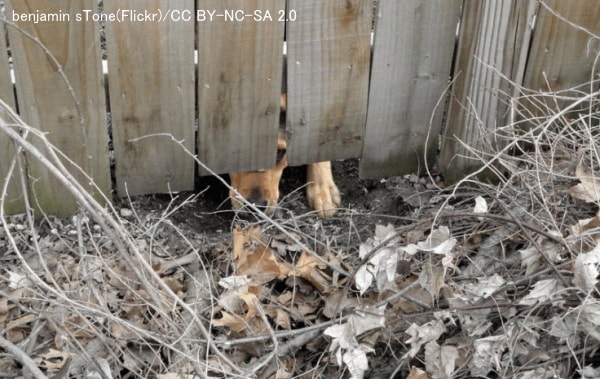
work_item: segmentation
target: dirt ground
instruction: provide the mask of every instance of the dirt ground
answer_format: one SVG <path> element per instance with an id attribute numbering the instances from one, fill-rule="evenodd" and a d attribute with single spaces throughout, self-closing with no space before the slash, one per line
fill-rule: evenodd
<path id="1" fill-rule="evenodd" d="M 331 236 L 346 235 L 339 248 L 350 250 L 357 249 L 360 242 L 372 236 L 377 224 L 398 226 L 413 222 L 416 215 L 411 211 L 427 212 L 427 201 L 439 191 L 426 184 L 426 179 L 420 179 L 413 175 L 400 176 L 383 179 L 360 179 L 358 171 L 359 160 L 353 159 L 331 162 L 335 181 L 342 195 L 342 203 L 336 215 L 329 219 L 319 219 L 307 203 L 304 188 L 306 181 L 306 166 L 290 167 L 285 169 L 280 185 L 281 196 L 278 209 L 273 217 L 277 221 L 293 222 L 301 229 L 322 228 L 324 233 Z M 200 177 L 196 186 L 199 190 L 195 199 L 172 214 L 171 219 L 178 227 L 201 236 L 205 241 L 222 242 L 223 236 L 230 233 L 231 227 L 237 223 L 247 224 L 256 221 L 252 215 L 244 215 L 232 210 L 228 197 L 228 189 L 215 177 Z M 179 193 L 175 201 L 171 195 L 155 195 L 136 197 L 130 202 L 121 198 L 120 207 L 133 208 L 140 214 L 149 213 L 161 214 L 166 208 L 182 202 L 195 193 Z M 439 176 L 435 176 L 434 180 L 439 180 Z M 227 175 L 223 175 L 224 179 L 228 180 Z"/>
<path id="2" fill-rule="evenodd" d="M 352 159 L 332 162 L 333 175 L 342 196 L 342 204 L 334 217 L 327 219 L 319 218 L 307 203 L 304 187 L 306 183 L 306 166 L 286 167 L 280 183 L 280 195 L 279 208 L 272 217 L 277 222 L 308 234 L 325 236 L 335 249 L 343 249 L 349 256 L 357 252 L 360 243 L 373 236 L 377 224 L 399 226 L 413 222 L 416 216 L 411 211 L 425 212 L 427 208 L 422 205 L 438 190 L 427 190 L 415 175 L 404 177 L 400 176 L 377 180 L 371 179 L 360 179 L 358 172 L 359 159 Z M 139 196 L 132 199 L 120 199 L 117 203 L 117 207 L 133 209 L 139 219 L 145 219 L 149 224 L 155 218 L 161 217 L 168 209 L 184 204 L 168 216 L 174 225 L 194 239 L 202 242 L 199 246 L 200 252 L 213 251 L 215 247 L 231 241 L 231 230 L 235 225 L 245 226 L 260 222 L 255 216 L 232 210 L 228 195 L 228 188 L 217 178 L 207 176 L 198 178 L 196 185 L 199 191 L 180 193 L 175 196 L 166 194 Z M 228 176 L 221 177 L 228 181 Z M 193 197 L 192 201 L 186 200 Z"/>

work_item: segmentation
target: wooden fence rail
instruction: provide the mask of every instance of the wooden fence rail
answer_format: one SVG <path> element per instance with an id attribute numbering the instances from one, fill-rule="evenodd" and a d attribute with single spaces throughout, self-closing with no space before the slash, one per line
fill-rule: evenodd
<path id="1" fill-rule="evenodd" d="M 0 39 L 0 98 L 17 109 L 24 121 L 45 133 L 68 169 L 97 196 L 111 194 L 111 161 L 114 165 L 115 190 L 118 196 L 193 190 L 195 172 L 193 154 L 217 173 L 267 168 L 275 163 L 279 115 L 279 99 L 283 89 L 288 95 L 286 131 L 291 164 L 360 157 L 360 172 L 363 177 L 380 177 L 418 171 L 438 160 L 447 179 L 457 179 L 476 164 L 459 141 L 482 147 L 489 143 L 480 132 L 506 123 L 506 99 L 500 95 L 513 92 L 512 82 L 536 90 L 563 90 L 590 80 L 598 48 L 600 2 L 593 0 L 565 1 L 509 0 L 489 1 L 467 0 L 286 0 L 104 0 L 99 6 L 97 0 L 7 0 L 4 10 L 6 37 Z M 65 216 L 78 209 L 75 201 L 35 159 L 25 157 L 30 203 L 50 214 Z M 3 205 L 6 214 L 22 212 L 25 197 L 14 163 L 17 150 L 7 136 L 0 132 L 0 177 L 7 191 Z M 38 148 L 50 156 L 48 146 L 31 137 Z M 10 124 L 4 112 L 0 119 Z"/>

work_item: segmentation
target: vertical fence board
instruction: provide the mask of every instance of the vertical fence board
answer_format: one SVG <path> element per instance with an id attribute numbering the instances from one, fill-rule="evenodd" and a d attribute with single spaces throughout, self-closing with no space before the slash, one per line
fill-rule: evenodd
<path id="1" fill-rule="evenodd" d="M 529 62 L 525 76 L 525 87 L 535 90 L 554 91 L 571 88 L 593 80 L 592 73 L 594 62 L 600 50 L 600 42 L 597 38 L 600 33 L 600 2 L 596 0 L 587 0 L 569 1 L 551 0 L 544 3 L 549 7 L 541 6 L 533 37 Z"/>
<path id="2" fill-rule="evenodd" d="M 4 200 L 4 210 L 5 214 L 10 214 L 19 213 L 24 211 L 23 192 L 20 185 L 18 166 L 16 166 L 10 179 L 8 177 L 11 163 L 15 157 L 16 151 L 12 142 L 6 135 L 0 132 L 0 194 L 6 181 L 10 180 L 7 187 L 7 194 Z M 5 38 L 0 38 L 0 98 L 11 108 L 15 108 L 15 102 L 12 83 L 8 61 L 8 54 Z M 0 108 L 0 119 L 8 123 L 13 123 L 6 113 Z M 0 31 L 4 36 L 4 26 L 1 26 Z"/>
<path id="3" fill-rule="evenodd" d="M 475 0 L 379 0 L 372 68 L 370 72 L 372 0 L 185 0 L 120 0 L 103 0 L 104 14 L 118 14 L 124 10 L 143 13 L 183 11 L 194 20 L 140 21 L 106 22 L 111 110 L 118 195 L 132 195 L 193 189 L 194 161 L 169 137 L 147 137 L 152 134 L 167 133 L 194 153 L 195 90 L 198 95 L 198 149 L 200 158 L 218 173 L 268 168 L 274 164 L 279 114 L 279 96 L 282 89 L 282 44 L 287 24 L 288 114 L 287 124 L 289 159 L 293 165 L 362 155 L 360 170 L 362 177 L 380 177 L 414 171 L 434 157 L 455 40 L 455 28 L 461 4 L 463 12 L 440 162 L 446 181 L 453 182 L 482 164 L 462 143 L 484 152 L 504 142 L 492 139 L 494 127 L 506 123 L 506 104 L 502 95 L 516 93 L 509 80 L 534 90 L 555 91 L 572 87 L 591 80 L 600 43 L 591 36 L 600 34 L 600 1 L 533 0 L 484 2 Z M 98 24 L 73 19 L 85 9 L 97 10 L 97 0 L 6 1 L 6 13 L 68 14 L 72 20 L 17 22 L 33 38 L 7 26 L 16 82 L 17 100 L 23 120 L 46 133 L 51 143 L 73 162 L 61 161 L 94 194 L 110 193 L 105 94 L 102 80 L 100 38 Z M 78 208 L 74 198 L 32 157 L 26 157 L 33 204 L 48 213 L 66 217 Z M 4 39 L 0 38 L 0 97 L 14 107 L 15 101 Z M 3 210 L 8 213 L 23 211 L 23 194 L 15 174 Z M 11 142 L 0 132 L 0 180 L 4 181 L 15 152 Z M 194 72 L 194 23 L 198 31 L 198 81 Z M 529 28 L 537 5 L 539 10 L 535 30 Z M 91 186 L 79 168 L 92 177 L 100 191 Z M 35 136 L 29 139 L 48 154 Z"/>
<path id="4" fill-rule="evenodd" d="M 164 22 L 136 22 L 127 20 L 120 22 L 107 22 L 106 27 L 109 92 L 115 155 L 115 171 L 118 196 L 182 191 L 192 189 L 194 182 L 194 160 L 185 152 L 184 147 L 193 155 L 194 151 L 194 34 L 193 23 L 168 19 Z M 115 14 L 122 9 L 149 13 L 173 11 L 193 13 L 193 0 L 155 0 L 142 2 L 134 0 L 104 0 L 105 13 Z M 168 134 L 178 141 L 182 141 L 183 147 L 178 145 L 168 136 L 151 136 L 160 133 Z"/>
<path id="5" fill-rule="evenodd" d="M 452 92 L 444 135 L 440 164 L 446 181 L 452 183 L 480 167 L 482 163 L 476 156 L 489 153 L 497 148 L 494 133 L 495 126 L 503 124 L 506 110 L 506 95 L 512 92 L 508 80 L 522 79 L 523 55 L 527 53 L 528 46 L 529 24 L 532 20 L 535 2 L 531 1 L 516 2 L 508 0 L 485 2 L 474 0 L 467 0 L 465 4 L 459 40 Z M 475 153 L 464 147 L 463 143 L 474 149 Z"/>
<path id="6" fill-rule="evenodd" d="M 199 136 L 198 145 L 200 159 L 214 171 L 218 173 L 244 171 L 268 168 L 275 166 L 281 87 L 284 22 L 279 19 L 285 9 L 284 2 L 273 0 L 202 0 L 197 2 L 199 10 L 215 10 L 217 15 L 210 19 L 198 20 L 198 57 Z M 252 16 L 256 10 L 261 14 L 257 20 Z M 201 175 L 208 174 L 201 169 Z M 268 12 L 271 18 L 266 18 Z"/>
<path id="7" fill-rule="evenodd" d="M 290 0 L 288 13 L 295 12 L 296 18 L 288 21 L 287 44 L 287 90 L 288 156 L 291 165 L 310 163 L 326 160 L 356 157 L 360 155 L 363 141 L 367 107 L 370 58 L 370 42 L 372 19 L 372 1 L 358 0 Z"/>
<path id="8" fill-rule="evenodd" d="M 376 28 L 367 121 L 367 129 L 360 167 L 361 177 L 378 177 L 402 174 L 424 168 L 423 159 L 425 155 L 429 165 L 435 159 L 439 129 L 443 114 L 443 96 L 451 70 L 456 28 L 458 23 L 461 1 L 380 0 Z"/>
<path id="9" fill-rule="evenodd" d="M 14 28 L 9 28 L 9 39 L 13 53 L 15 74 L 18 87 L 17 97 L 22 118 L 29 124 L 45 132 L 49 141 L 70 159 L 77 168 L 63 158 L 62 163 L 78 181 L 100 199 L 100 195 L 87 178 L 80 172 L 79 168 L 92 178 L 102 193 L 109 194 L 110 188 L 105 110 L 105 97 L 103 92 L 98 28 L 93 22 L 77 22 L 72 19 L 54 22 L 17 22 L 18 26 L 38 40 L 39 44 L 33 41 Z M 75 200 L 53 176 L 36 159 L 28 159 L 28 173 L 32 181 L 33 204 L 50 214 L 66 217 L 78 208 Z M 50 1 L 8 1 L 7 12 L 48 14 L 59 13 L 74 15 L 85 9 L 95 9 L 96 0 L 88 0 L 76 2 L 65 0 Z M 48 155 L 44 147 L 34 138 L 34 143 Z M 68 81 L 64 80 L 61 70 Z"/>
<path id="10" fill-rule="evenodd" d="M 12 79 L 11 79 L 9 63 L 9 57 L 5 38 L 0 38 L 0 98 L 9 106 L 13 108 L 15 107 L 15 103 Z M 5 27 L 3 23 L 0 29 L 3 36 L 5 35 Z M 5 11 L 0 11 L 0 15 L 5 15 Z"/>

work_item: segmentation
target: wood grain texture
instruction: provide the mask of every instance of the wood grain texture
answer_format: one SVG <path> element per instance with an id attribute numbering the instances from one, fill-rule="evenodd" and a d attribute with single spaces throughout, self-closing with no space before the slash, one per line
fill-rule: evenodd
<path id="1" fill-rule="evenodd" d="M 443 114 L 443 105 L 435 107 L 444 95 L 451 69 L 456 29 L 461 5 L 461 1 L 380 0 L 375 35 L 367 123 L 367 129 L 360 167 L 360 177 L 381 177 L 419 171 L 425 168 L 424 159 L 431 165 L 435 157 L 437 149 L 437 138 Z"/>
<path id="2" fill-rule="evenodd" d="M 284 22 L 279 19 L 285 9 L 285 3 L 277 0 L 205 0 L 198 3 L 201 10 L 216 10 L 218 16 L 197 23 L 199 40 L 198 47 L 198 96 L 199 118 L 198 146 L 200 159 L 217 173 L 234 172 L 269 168 L 275 166 L 279 117 L 279 107 L 281 90 Z M 245 17 L 236 21 L 229 21 L 228 16 L 232 10 L 248 15 L 261 11 L 261 18 Z M 272 19 L 264 19 L 268 11 Z M 208 174 L 201 169 L 201 175 Z"/>
<path id="3" fill-rule="evenodd" d="M 539 13 L 532 39 L 530 56 L 524 82 L 525 87 L 535 90 L 554 91 L 571 88 L 589 82 L 592 78 L 594 63 L 600 50 L 600 42 L 597 37 L 600 33 L 600 2 L 595 0 L 562 1 L 558 0 L 551 0 L 543 2 L 548 6 L 540 6 Z M 597 64 L 595 68 L 596 75 L 599 68 Z"/>
<path id="4" fill-rule="evenodd" d="M 16 165 L 9 180 L 10 165 L 15 157 L 16 150 L 10 139 L 4 134 L 0 132 L 0 172 L 0 193 L 7 179 L 9 179 L 7 194 L 3 200 L 3 205 L 5 214 L 9 214 L 22 213 L 24 210 L 23 193 L 20 183 L 19 169 Z M 15 109 L 15 102 L 12 82 L 10 72 L 6 42 L 6 38 L 0 38 L 0 98 L 11 108 Z M 10 124 L 13 122 L 6 112 L 0 108 L 0 119 Z M 0 28 L 3 34 L 5 28 Z"/>
<path id="5" fill-rule="evenodd" d="M 508 80 L 521 81 L 529 44 L 530 26 L 534 13 L 535 1 L 514 2 L 507 0 L 488 2 L 469 0 L 465 2 L 463 22 L 461 26 L 452 92 L 444 134 L 440 164 L 445 180 L 450 184 L 483 165 L 475 153 L 468 152 L 463 143 L 484 154 L 494 151 L 503 141 L 495 140 L 494 131 L 497 126 L 505 124 L 507 95 L 514 92 Z"/>
<path id="6" fill-rule="evenodd" d="M 13 108 L 15 107 L 15 103 L 12 79 L 11 79 L 9 63 L 9 54 L 7 50 L 6 39 L 4 38 L 0 38 L 0 98 L 9 106 Z M 4 25 L 0 30 L 4 33 Z"/>
<path id="7" fill-rule="evenodd" d="M 30 125 L 45 132 L 48 140 L 70 160 L 62 159 L 62 163 L 79 182 L 99 199 L 103 199 L 98 190 L 90 184 L 90 180 L 79 171 L 82 170 L 91 177 L 102 193 L 109 195 L 110 187 L 107 131 L 105 112 L 105 98 L 102 80 L 98 26 L 90 22 L 77 22 L 72 20 L 61 22 L 17 22 L 18 27 L 37 39 L 38 44 L 14 28 L 9 28 L 9 38 L 13 53 L 15 74 L 18 87 L 17 95 L 21 117 Z M 33 196 L 32 203 L 42 208 L 44 212 L 60 216 L 67 216 L 78 208 L 75 200 L 49 172 L 34 159 L 28 159 L 28 168 Z M 8 1 L 7 12 L 51 14 L 61 12 L 75 15 L 85 9 L 95 9 L 96 0 L 84 0 L 76 2 L 65 0 L 50 1 L 31 0 L 29 1 Z M 39 147 L 43 147 L 38 141 L 32 140 Z"/>
<path id="8" fill-rule="evenodd" d="M 109 92 L 115 155 L 115 171 L 118 196 L 173 192 L 194 189 L 194 163 L 192 158 L 168 136 L 151 136 L 165 132 L 182 143 L 189 153 L 194 154 L 194 37 L 193 22 L 176 21 L 168 19 L 164 22 L 110 22 L 106 24 Z M 127 0 L 105 0 L 104 5 L 107 13 L 115 13 L 121 9 L 127 9 L 139 12 L 193 11 L 194 7 L 193 0 L 180 1 L 158 0 L 145 1 Z"/>
<path id="9" fill-rule="evenodd" d="M 287 39 L 287 100 L 288 158 L 291 165 L 311 163 L 327 160 L 359 157 L 362 148 L 366 116 L 371 48 L 370 44 L 372 19 L 372 1 L 360 0 L 290 0 L 288 12 L 296 12 L 297 20 L 288 22 Z"/>

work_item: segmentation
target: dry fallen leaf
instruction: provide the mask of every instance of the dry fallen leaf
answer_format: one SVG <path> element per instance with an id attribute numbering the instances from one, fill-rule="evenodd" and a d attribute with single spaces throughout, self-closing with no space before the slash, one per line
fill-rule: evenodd
<path id="1" fill-rule="evenodd" d="M 287 330 L 291 329 L 291 322 L 289 313 L 283 309 L 279 307 L 275 308 L 272 308 L 266 311 L 266 314 L 272 318 L 274 322 L 282 328 Z"/>
<path id="2" fill-rule="evenodd" d="M 277 303 L 289 310 L 289 314 L 292 320 L 297 321 L 306 321 L 307 317 L 314 314 L 319 309 L 320 297 L 317 293 L 305 294 L 299 292 L 293 293 L 290 291 L 286 291 L 275 299 Z"/>
<path id="3" fill-rule="evenodd" d="M 571 228 L 574 234 L 579 235 L 583 234 L 583 233 L 600 227 L 600 211 L 595 217 L 586 219 L 582 219 L 578 221 L 578 223 Z M 598 233 L 593 233 L 592 235 L 597 238 Z"/>
<path id="4" fill-rule="evenodd" d="M 404 249 L 409 255 L 414 255 L 417 251 L 429 252 L 440 255 L 450 256 L 453 248 L 457 242 L 457 240 L 451 236 L 451 232 L 447 226 L 441 226 L 436 229 L 432 229 L 430 235 L 423 241 L 406 246 Z"/>
<path id="5" fill-rule="evenodd" d="M 331 284 L 331 279 L 322 271 L 327 267 L 313 256 L 303 251 L 294 268 L 290 275 L 297 276 L 305 279 L 315 286 L 321 293 L 325 292 Z"/>
<path id="6" fill-rule="evenodd" d="M 409 374 L 406 379 L 428 379 L 426 372 L 418 368 L 419 367 L 412 366 Z"/>
<path id="7" fill-rule="evenodd" d="M 445 268 L 440 265 L 436 265 L 429 261 L 426 261 L 423 266 L 421 273 L 419 275 L 419 283 L 422 288 L 426 289 L 433 298 L 437 298 L 441 289 L 445 285 L 446 273 Z"/>
<path id="8" fill-rule="evenodd" d="M 258 227 L 247 229 L 236 228 L 233 232 L 233 246 L 234 262 L 238 276 L 244 275 L 254 279 L 257 283 L 266 283 L 276 278 L 281 279 L 285 278 L 291 270 L 284 262 L 280 262 L 273 250 L 267 247 L 264 237 Z"/>
<path id="9" fill-rule="evenodd" d="M 411 345 L 410 349 L 405 355 L 409 357 L 414 358 L 420 350 L 423 345 L 436 340 L 447 330 L 443 322 L 439 320 L 434 320 L 422 325 L 413 324 L 404 332 L 411 337 L 405 342 Z"/>
<path id="10" fill-rule="evenodd" d="M 577 370 L 583 379 L 584 378 L 596 378 L 600 377 L 600 367 L 594 367 L 590 365 Z"/>
<path id="11" fill-rule="evenodd" d="M 498 288 L 504 285 L 505 279 L 498 275 L 499 274 L 495 274 L 489 277 L 483 277 L 477 278 L 476 282 L 470 283 L 466 283 L 464 286 L 464 290 L 466 290 L 473 301 L 488 297 L 495 293 Z"/>
<path id="12" fill-rule="evenodd" d="M 193 379 L 197 377 L 196 375 L 189 375 L 177 373 L 167 373 L 165 374 L 157 375 L 157 379 Z"/>
<path id="13" fill-rule="evenodd" d="M 589 203 L 593 203 L 600 204 L 600 178 L 598 178 L 584 167 L 579 164 L 576 169 L 576 175 L 580 183 L 570 188 L 568 192 L 571 196 Z"/>
<path id="14" fill-rule="evenodd" d="M 42 359 L 42 364 L 48 371 L 53 372 L 59 371 L 68 360 L 74 356 L 70 353 L 65 351 L 60 351 L 53 349 L 49 349 L 48 351 L 40 355 Z"/>
<path id="15" fill-rule="evenodd" d="M 560 254 L 561 246 L 556 242 L 544 237 L 538 239 L 536 246 L 532 245 L 524 249 L 519 250 L 521 263 L 526 269 L 526 276 L 536 272 L 549 261 L 552 262 L 558 262 L 561 258 Z M 543 252 L 543 256 L 540 252 L 540 248 Z"/>
<path id="16" fill-rule="evenodd" d="M 574 274 L 573 283 L 585 292 L 593 291 L 598 283 L 599 270 L 598 269 L 600 265 L 600 243 L 591 251 L 587 253 L 580 253 L 575 260 L 573 274 Z"/>
<path id="17" fill-rule="evenodd" d="M 350 373 L 350 379 L 362 379 L 365 373 L 369 367 L 369 361 L 366 353 L 371 353 L 375 351 L 371 348 L 361 345 L 357 348 L 351 349 L 345 352 L 342 357 L 343 361 L 346 365 Z"/>
<path id="18" fill-rule="evenodd" d="M 341 312 L 347 309 L 353 308 L 359 306 L 359 302 L 357 298 L 353 296 L 348 296 L 347 291 L 338 290 L 327 295 L 324 299 L 325 305 L 322 309 L 323 315 L 328 318 L 331 319 Z"/>
<path id="19" fill-rule="evenodd" d="M 534 305 L 537 303 L 541 303 L 547 300 L 551 300 L 555 294 L 559 291 L 563 289 L 562 285 L 555 279 L 545 279 L 537 282 L 533 285 L 533 289 L 517 304 L 524 305 Z"/>
<path id="20" fill-rule="evenodd" d="M 552 325 L 549 331 L 550 335 L 557 338 L 560 344 L 567 344 L 570 346 L 575 346 L 580 343 L 581 334 L 575 332 L 576 326 L 578 322 L 579 317 L 578 315 L 574 317 L 572 314 L 562 318 L 556 318 L 552 321 Z"/>
<path id="21" fill-rule="evenodd" d="M 260 313 L 262 311 L 256 308 L 261 306 L 255 293 L 247 292 L 240 292 L 233 290 L 228 290 L 226 294 L 230 303 L 235 305 L 235 308 L 228 308 L 227 311 L 222 311 L 222 317 L 213 321 L 214 326 L 224 326 L 235 332 L 241 332 L 247 330 L 251 333 L 261 333 L 267 331 Z M 219 304 L 223 303 L 219 299 Z"/>
<path id="22" fill-rule="evenodd" d="M 457 348 L 453 346 L 445 345 L 440 346 L 435 340 L 430 342 L 425 345 L 425 365 L 432 378 L 452 378 L 456 367 L 456 363 L 459 357 L 459 353 Z"/>
<path id="23" fill-rule="evenodd" d="M 538 271 L 540 267 L 542 258 L 537 248 L 533 246 L 530 246 L 526 248 L 519 250 L 520 255 L 521 259 L 521 266 L 524 266 L 526 269 L 525 274 L 530 275 Z"/>
<path id="24" fill-rule="evenodd" d="M 294 370 L 296 367 L 297 362 L 295 357 L 287 357 L 283 358 L 279 358 L 278 366 L 278 370 L 273 378 L 278 379 L 289 379 L 294 377 Z"/>
<path id="25" fill-rule="evenodd" d="M 21 288 L 28 288 L 32 287 L 33 284 L 26 276 L 19 273 L 18 272 L 8 271 L 9 277 L 9 283 L 10 281 L 9 287 L 11 290 L 15 290 Z"/>
<path id="26" fill-rule="evenodd" d="M 231 314 L 222 310 L 222 317 L 218 319 L 213 319 L 213 326 L 222 326 L 227 328 L 234 332 L 241 332 L 245 330 L 248 325 L 241 316 Z"/>
<path id="27" fill-rule="evenodd" d="M 469 364 L 470 373 L 474 377 L 488 377 L 488 373 L 495 368 L 500 367 L 503 349 L 507 343 L 507 336 L 503 335 L 496 336 L 491 336 L 479 339 L 473 342 L 475 350 L 473 354 L 473 358 Z"/>
<path id="28" fill-rule="evenodd" d="M 488 208 L 486 200 L 483 197 L 479 196 L 475 198 L 475 206 L 473 210 L 474 213 L 486 213 L 488 212 Z"/>
<path id="29" fill-rule="evenodd" d="M 234 259 L 237 275 L 250 277 L 254 283 L 266 283 L 275 279 L 283 279 L 287 277 L 301 277 L 309 282 L 322 293 L 326 292 L 332 283 L 332 278 L 324 272 L 326 265 L 311 254 L 303 251 L 294 266 L 280 260 L 274 250 L 267 246 L 266 239 L 258 226 L 248 229 L 236 228 L 233 233 L 233 247 Z M 286 249 L 282 246 L 282 240 L 277 240 L 277 249 L 280 253 Z"/>
<path id="30" fill-rule="evenodd" d="M 385 226 L 376 225 L 375 236 L 359 246 L 359 256 L 362 260 L 371 255 L 368 261 L 358 268 L 355 277 L 355 283 L 361 295 L 365 293 L 375 280 L 378 291 L 381 292 L 387 289 L 393 289 L 395 285 L 395 280 L 399 255 L 399 247 L 391 244 L 381 247 L 382 243 L 395 234 L 395 230 L 392 225 Z M 373 254 L 374 249 L 379 249 Z"/>
<path id="31" fill-rule="evenodd" d="M 581 310 L 580 319 L 581 324 L 582 328 L 587 335 L 596 339 L 596 341 L 600 340 L 600 304 L 596 302 L 592 302 L 581 305 L 579 308 Z"/>
<path id="32" fill-rule="evenodd" d="M 359 337 L 370 331 L 381 328 L 385 326 L 385 319 L 384 314 L 385 306 L 375 309 L 367 308 L 363 310 L 358 310 L 349 317 L 347 321 L 341 324 L 337 324 L 327 328 L 324 334 L 333 338 L 329 350 L 335 354 L 336 360 L 339 367 L 344 363 L 350 372 L 352 378 L 362 378 L 366 370 L 368 370 L 368 359 L 366 354 L 375 350 L 369 345 L 359 341 Z"/>
<path id="33" fill-rule="evenodd" d="M 420 304 L 431 304 L 433 300 L 429 292 L 417 283 L 413 285 L 414 282 L 418 280 L 418 276 L 412 275 L 397 282 L 397 290 L 405 292 L 406 297 L 401 297 L 392 304 L 393 314 L 397 314 L 402 313 L 407 314 L 419 312 L 423 310 Z M 410 286 L 408 290 L 404 289 Z"/>

